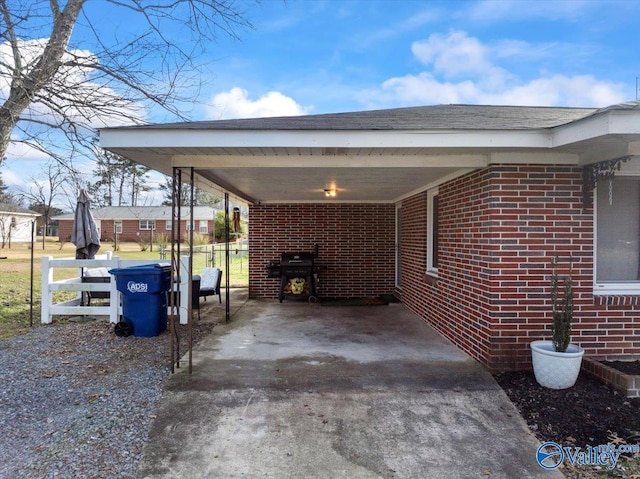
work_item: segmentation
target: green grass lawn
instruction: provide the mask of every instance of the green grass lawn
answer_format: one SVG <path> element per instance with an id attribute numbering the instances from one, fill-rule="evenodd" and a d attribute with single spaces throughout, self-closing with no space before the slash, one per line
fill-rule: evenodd
<path id="1" fill-rule="evenodd" d="M 26 244 L 13 244 L 11 248 L 0 249 L 0 257 L 7 257 L 0 260 L 0 339 L 23 333 L 29 328 L 31 312 L 30 289 L 31 263 L 30 259 L 31 251 Z M 43 247 L 42 241 L 36 244 L 34 249 L 33 290 L 33 324 L 37 326 L 40 322 L 41 292 L 41 265 L 43 256 L 50 256 L 58 258 L 72 258 L 75 254 L 75 246 L 70 243 L 62 244 L 49 239 Z M 230 287 L 248 287 L 248 255 L 239 253 L 232 249 L 230 257 Z M 154 245 L 154 251 L 141 251 L 137 243 L 124 243 L 119 245 L 119 251 L 114 254 L 124 259 L 131 259 L 160 261 L 158 245 Z M 193 262 L 193 274 L 201 272 L 203 267 L 211 265 L 211 253 L 194 253 Z M 220 250 L 224 245 L 216 245 L 213 262 L 215 266 L 224 269 L 224 253 Z M 66 269 L 54 270 L 54 280 L 77 276 L 76 270 Z M 103 253 L 112 249 L 112 245 L 104 243 L 99 253 Z M 182 255 L 188 253 L 188 248 L 181 248 Z M 55 295 L 56 302 L 66 299 Z M 171 259 L 167 256 L 166 262 Z M 223 287 L 225 279 L 223 274 Z"/>

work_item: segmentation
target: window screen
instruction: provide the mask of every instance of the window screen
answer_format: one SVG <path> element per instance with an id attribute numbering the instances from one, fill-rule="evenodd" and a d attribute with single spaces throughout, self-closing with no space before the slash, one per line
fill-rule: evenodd
<path id="1" fill-rule="evenodd" d="M 610 187 L 609 180 L 600 181 L 597 186 L 596 196 L 597 204 L 596 281 L 600 283 L 611 282 L 629 282 L 640 281 L 640 178 L 616 176 Z"/>

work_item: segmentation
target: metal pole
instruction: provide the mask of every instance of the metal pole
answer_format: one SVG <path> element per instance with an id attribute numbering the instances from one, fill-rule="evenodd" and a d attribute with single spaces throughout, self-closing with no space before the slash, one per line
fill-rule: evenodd
<path id="1" fill-rule="evenodd" d="M 174 288 L 176 284 L 176 274 L 178 278 L 180 273 L 179 266 L 180 249 L 181 187 L 181 169 L 173 167 L 172 190 L 172 208 L 171 219 L 172 223 L 171 234 L 171 272 L 169 302 L 171 314 L 169 320 L 169 331 L 171 348 L 171 373 L 175 372 L 175 367 L 180 368 L 179 337 L 175 321 L 177 306 L 176 304 L 179 293 L 179 281 L 178 284 L 178 291 L 174 293 Z"/>
<path id="2" fill-rule="evenodd" d="M 175 257 L 174 245 L 175 243 L 175 219 L 176 197 L 176 184 L 177 170 L 174 166 L 172 174 L 171 211 L 171 247 L 170 261 L 172 266 L 172 270 L 170 282 L 170 290 L 173 291 L 174 279 L 173 269 Z M 170 363 L 171 373 L 174 373 L 175 343 L 174 332 L 175 324 L 175 320 L 174 316 L 175 312 L 175 295 L 171 294 L 169 297 L 170 310 L 171 314 L 169 320 L 170 350 L 171 358 Z"/>
<path id="3" fill-rule="evenodd" d="M 31 240 L 30 263 L 30 327 L 33 327 L 33 290 L 34 268 L 34 258 L 35 236 L 35 230 L 36 220 L 32 220 L 31 229 Z"/>
<path id="4" fill-rule="evenodd" d="M 177 201 L 178 205 L 177 210 L 177 225 L 176 232 L 177 230 L 176 239 L 177 243 L 176 247 L 177 251 L 177 261 L 175 267 L 178 279 L 182 273 L 180 268 L 181 250 L 181 227 L 180 229 L 182 210 L 182 170 L 178 168 L 177 184 L 176 188 L 177 194 Z M 180 340 L 177 328 L 174 327 L 174 331 L 176 342 L 176 367 L 180 369 Z M 179 299 L 180 291 L 180 282 L 178 282 L 177 291 L 172 294 L 176 295 Z M 178 312 L 178 318 L 179 316 L 179 310 Z"/>
<path id="5" fill-rule="evenodd" d="M 229 303 L 230 297 L 230 291 L 229 287 L 230 277 L 230 254 L 229 249 L 230 235 L 229 212 L 229 194 L 225 192 L 224 200 L 225 204 L 225 277 L 226 297 L 225 314 L 226 322 L 230 321 L 230 307 Z"/>
<path id="6" fill-rule="evenodd" d="M 191 299 L 193 296 L 192 288 L 193 288 L 192 280 L 193 268 L 193 242 L 195 225 L 194 212 L 194 168 L 190 167 L 190 211 L 189 215 L 191 223 L 191 228 L 189 240 L 189 247 L 190 251 L 189 256 L 189 272 L 190 274 L 188 290 L 189 294 L 188 311 L 188 329 L 189 351 L 189 355 L 188 359 L 189 363 L 188 369 L 190 375 L 193 369 L 192 362 L 193 332 L 192 321 L 193 307 Z"/>

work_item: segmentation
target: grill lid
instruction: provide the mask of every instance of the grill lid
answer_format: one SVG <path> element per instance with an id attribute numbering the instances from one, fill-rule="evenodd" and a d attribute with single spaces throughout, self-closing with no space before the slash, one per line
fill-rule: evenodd
<path id="1" fill-rule="evenodd" d="M 313 265 L 314 258 L 312 253 L 306 252 L 298 252 L 296 253 L 282 253 L 281 258 L 281 266 L 309 266 Z"/>

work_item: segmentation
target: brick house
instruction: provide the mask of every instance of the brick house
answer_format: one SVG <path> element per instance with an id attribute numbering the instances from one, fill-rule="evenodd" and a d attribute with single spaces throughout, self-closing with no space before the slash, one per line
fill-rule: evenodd
<path id="1" fill-rule="evenodd" d="M 175 167 L 194 172 L 199 184 L 212 184 L 249 204 L 250 296 L 274 299 L 278 294 L 278 280 L 268 276 L 268 263 L 287 251 L 309 251 L 318 244 L 320 270 L 319 297 L 393 295 L 449 339 L 491 369 L 526 368 L 530 362 L 529 341 L 550 338 L 550 263 L 559 256 L 561 274 L 572 273 L 575 293 L 575 320 L 572 340 L 585 348 L 591 357 L 605 359 L 640 357 L 640 102 L 631 102 L 600 109 L 499 106 L 446 105 L 293 117 L 213 121 L 102 129 L 101 140 L 103 147 L 169 175 Z"/>
<path id="2" fill-rule="evenodd" d="M 144 241 L 150 239 L 151 235 L 164 234 L 170 239 L 172 227 L 172 208 L 165 206 L 124 206 L 120 207 L 105 207 L 91 210 L 99 230 L 101 241 L 113 241 L 117 235 L 118 241 Z M 216 210 L 210 207 L 199 206 L 194 208 L 195 231 L 210 236 L 214 234 Z M 59 241 L 70 241 L 74 218 L 74 213 L 53 217 L 59 221 Z M 186 238 L 186 234 L 192 223 L 188 221 L 189 213 L 189 208 L 183 207 L 181 211 L 181 221 L 180 226 L 182 238 Z"/>

